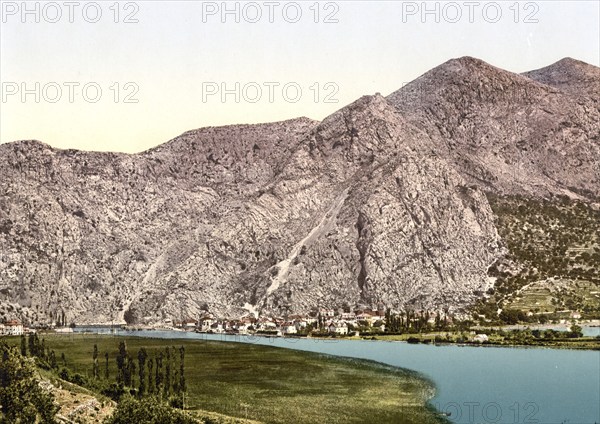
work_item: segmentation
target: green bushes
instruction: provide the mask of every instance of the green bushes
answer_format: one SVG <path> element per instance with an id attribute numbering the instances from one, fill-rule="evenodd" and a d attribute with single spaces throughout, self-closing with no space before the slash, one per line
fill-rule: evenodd
<path id="1" fill-rule="evenodd" d="M 67 368 L 64 367 L 59 370 L 58 375 L 60 378 L 66 381 L 80 386 L 85 387 L 89 386 L 89 380 L 84 376 L 78 373 L 73 373 Z"/>
<path id="2" fill-rule="evenodd" d="M 120 401 L 114 414 L 109 419 L 105 420 L 105 424 L 129 424 L 133 423 L 156 424 L 196 424 L 199 422 L 187 414 L 181 411 L 172 408 L 161 399 L 153 396 L 139 399 L 129 396 L 123 396 Z"/>
<path id="3" fill-rule="evenodd" d="M 40 385 L 35 375 L 34 361 L 23 356 L 16 347 L 8 346 L 4 341 L 0 341 L 0 403 L 2 407 L 0 411 L 0 423 L 32 423 L 39 422 L 47 424 L 55 423 L 54 417 L 58 409 L 54 402 L 54 398 L 52 394 L 44 390 Z"/>

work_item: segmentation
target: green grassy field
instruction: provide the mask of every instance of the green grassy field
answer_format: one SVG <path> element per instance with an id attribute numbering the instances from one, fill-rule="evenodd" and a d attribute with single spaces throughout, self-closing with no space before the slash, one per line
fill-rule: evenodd
<path id="1" fill-rule="evenodd" d="M 439 423 L 442 419 L 425 405 L 433 390 L 432 384 L 414 373 L 369 362 L 343 359 L 299 351 L 247 344 L 201 341 L 170 340 L 129 337 L 126 341 L 130 353 L 135 357 L 139 348 L 146 347 L 151 357 L 168 345 L 185 347 L 185 371 L 188 390 L 185 407 L 269 423 Z M 104 375 L 104 353 L 109 352 L 109 378 L 114 381 L 118 343 L 123 337 L 73 334 L 69 335 L 44 334 L 47 346 L 55 351 L 58 358 L 65 353 L 68 369 L 88 376 L 92 376 L 92 355 L 94 343 L 98 345 L 100 362 L 100 374 Z"/>

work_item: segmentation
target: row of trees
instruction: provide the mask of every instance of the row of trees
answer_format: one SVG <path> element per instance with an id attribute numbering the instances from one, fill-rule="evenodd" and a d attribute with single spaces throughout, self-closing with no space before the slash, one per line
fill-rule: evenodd
<path id="1" fill-rule="evenodd" d="M 45 368 L 51 368 L 57 370 L 59 367 L 59 363 L 56 357 L 55 351 L 50 349 L 46 346 L 45 339 L 39 339 L 38 335 L 35 333 L 29 336 L 21 335 L 20 344 L 20 354 L 25 357 L 30 356 L 37 359 L 39 364 L 40 360 Z M 61 355 L 61 362 L 66 366 L 66 359 L 63 352 Z"/>
<path id="2" fill-rule="evenodd" d="M 436 312 L 433 325 L 429 323 L 429 321 L 433 314 L 428 311 L 421 311 L 419 312 L 408 310 L 395 314 L 391 310 L 387 309 L 385 315 L 385 324 L 386 332 L 395 333 L 404 333 L 419 332 L 433 330 L 444 330 L 448 329 L 447 312 L 443 315 L 438 311 Z"/>
<path id="3" fill-rule="evenodd" d="M 105 390 L 105 393 L 116 400 L 123 394 L 127 392 L 139 398 L 149 396 L 160 397 L 168 401 L 173 406 L 183 408 L 187 388 L 185 376 L 185 347 L 168 346 L 156 352 L 151 356 L 145 347 L 140 348 L 135 355 L 130 352 L 125 341 L 120 341 L 116 358 L 117 372 L 115 376 L 114 385 Z M 97 345 L 94 345 L 93 358 L 93 375 L 95 380 L 100 379 L 99 351 Z M 110 381 L 109 364 L 109 355 L 105 352 L 104 377 L 106 381 Z"/>
<path id="4" fill-rule="evenodd" d="M 383 318 L 373 323 L 372 326 L 376 332 L 380 326 L 385 325 L 385 332 L 398 334 L 403 333 L 415 333 L 431 331 L 433 330 L 442 331 L 450 329 L 447 310 L 443 315 L 440 311 L 435 312 L 427 311 L 416 311 L 408 309 L 395 314 L 389 309 L 387 309 Z M 316 324 L 306 328 L 302 333 L 310 333 L 313 329 L 323 332 L 327 331 L 326 327 L 329 320 L 318 312 Z M 359 321 L 357 326 L 350 326 L 349 330 L 369 331 L 371 327 L 367 321 Z M 434 318 L 433 323 L 429 322 L 431 318 Z"/>
<path id="5" fill-rule="evenodd" d="M 173 394 L 185 391 L 184 366 L 185 348 L 166 347 L 164 357 L 162 351 L 154 358 L 150 358 L 145 348 L 139 349 L 137 357 L 139 363 L 137 367 L 140 385 L 134 392 L 134 396 L 125 393 L 125 388 L 132 389 L 135 385 L 135 370 L 127 371 L 127 364 L 133 364 L 133 358 L 128 354 L 126 345 L 123 341 L 119 347 L 117 364 L 123 364 L 118 373 L 121 377 L 120 383 L 122 390 L 117 408 L 113 415 L 106 420 L 105 424 L 128 424 L 137 422 L 152 424 L 192 424 L 198 422 L 184 412 L 173 408 L 172 394 L 168 403 L 161 396 L 164 392 Z M 32 423 L 55 424 L 59 408 L 51 391 L 41 387 L 35 365 L 48 369 L 46 359 L 55 356 L 53 351 L 46 349 L 44 339 L 40 340 L 37 335 L 22 336 L 20 346 L 11 346 L 0 339 L 0 423 Z M 99 355 L 97 344 L 93 352 L 94 366 L 94 380 L 68 370 L 63 353 L 64 366 L 56 373 L 62 378 L 73 383 L 98 391 L 103 387 L 107 387 L 108 382 L 101 379 L 98 361 Z M 154 372 L 152 365 L 157 359 L 169 372 Z M 108 361 L 104 375 L 108 381 Z M 123 362 L 119 357 L 126 358 Z M 145 381 L 148 385 L 146 390 Z M 158 380 L 158 384 L 153 383 Z"/>

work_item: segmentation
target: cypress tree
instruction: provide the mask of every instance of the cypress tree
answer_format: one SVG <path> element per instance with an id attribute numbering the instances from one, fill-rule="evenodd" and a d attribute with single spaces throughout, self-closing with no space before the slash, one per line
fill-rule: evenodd
<path id="1" fill-rule="evenodd" d="M 126 384 L 125 373 L 126 375 L 126 369 L 127 349 L 125 341 L 121 341 L 119 344 L 119 352 L 116 359 L 117 365 L 117 384 L 121 387 Z"/>
<path id="2" fill-rule="evenodd" d="M 155 377 L 156 393 L 159 394 L 161 393 L 163 382 L 163 371 L 162 367 L 163 363 L 163 353 L 161 352 L 160 351 L 156 359 L 156 379 Z"/>
<path id="3" fill-rule="evenodd" d="M 54 350 L 52 350 L 49 355 L 49 361 L 51 368 L 56 369 L 58 368 L 58 366 L 55 353 Z"/>
<path id="4" fill-rule="evenodd" d="M 146 362 L 147 354 L 146 349 L 142 347 L 138 352 L 138 357 L 139 377 L 140 381 L 139 382 L 139 395 L 140 397 L 144 395 L 146 391 Z"/>
<path id="5" fill-rule="evenodd" d="M 131 370 L 131 358 L 129 354 L 126 354 L 128 355 L 124 358 L 123 371 L 123 382 L 124 386 L 129 387 L 131 386 L 132 377 Z"/>
<path id="6" fill-rule="evenodd" d="M 173 381 L 172 388 L 172 392 L 175 396 L 176 395 L 180 392 L 179 383 L 178 370 L 175 368 L 173 372 L 172 383 Z"/>
<path id="7" fill-rule="evenodd" d="M 29 335 L 27 338 L 29 354 L 31 356 L 35 356 L 35 341 L 33 335 Z"/>
<path id="8" fill-rule="evenodd" d="M 185 349 L 183 345 L 179 348 L 180 354 L 180 362 L 179 383 L 179 388 L 181 392 L 185 392 L 186 391 L 186 387 L 184 371 L 184 365 Z"/>
<path id="9" fill-rule="evenodd" d="M 136 367 L 134 359 L 130 356 L 128 358 L 128 367 L 129 385 L 131 387 L 135 387 L 135 377 Z"/>
<path id="10" fill-rule="evenodd" d="M 98 377 L 99 372 L 98 371 L 98 351 L 97 344 L 94 344 L 93 357 L 93 375 L 94 379 L 97 379 Z"/>
<path id="11" fill-rule="evenodd" d="M 47 360 L 48 356 L 47 357 L 45 338 L 44 339 L 43 337 L 40 345 L 38 354 L 40 358 L 44 359 L 42 360 Z"/>
<path id="12" fill-rule="evenodd" d="M 153 395 L 154 391 L 154 383 L 153 368 L 154 362 L 153 358 L 149 358 L 148 361 L 148 393 Z"/>
<path id="13" fill-rule="evenodd" d="M 27 356 L 27 343 L 26 336 L 23 334 L 21 334 L 20 343 L 20 351 L 22 356 Z"/>
<path id="14" fill-rule="evenodd" d="M 166 353 L 165 376 L 164 388 L 164 392 L 163 393 L 165 398 L 168 398 L 170 394 L 171 386 L 171 353 L 170 348 L 168 345 L 165 349 Z"/>

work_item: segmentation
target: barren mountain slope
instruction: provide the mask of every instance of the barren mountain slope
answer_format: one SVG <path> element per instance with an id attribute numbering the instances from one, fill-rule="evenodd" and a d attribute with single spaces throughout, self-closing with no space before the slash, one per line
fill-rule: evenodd
<path id="1" fill-rule="evenodd" d="M 193 131 L 154 150 L 137 155 L 56 151 L 38 142 L 22 142 L 3 146 L 3 170 L 13 175 L 2 183 L 3 256 L 1 274 L 5 302 L 18 302 L 42 319 L 43 314 L 65 311 L 69 319 L 91 322 L 131 319 L 178 319 L 196 315 L 202 308 L 223 314 L 241 314 L 244 308 L 283 312 L 306 311 L 318 306 L 334 307 L 344 303 L 459 307 L 490 286 L 485 272 L 499 254 L 492 214 L 481 192 L 464 186 L 462 179 L 431 151 L 429 136 L 408 124 L 381 96 L 363 98 L 317 125 L 304 119 L 266 126 L 243 126 Z"/>
<path id="2" fill-rule="evenodd" d="M 561 65 L 572 82 L 552 77 L 538 81 L 498 69 L 473 58 L 460 58 L 441 65 L 387 98 L 367 95 L 318 123 L 304 118 L 269 124 L 228 126 L 190 131 L 152 150 L 132 155 L 55 149 L 34 140 L 0 145 L 0 316 L 25 318 L 29 322 L 44 322 L 65 314 L 68 321 L 89 322 L 178 320 L 197 316 L 203 310 L 235 316 L 251 311 L 282 313 L 307 312 L 316 307 L 371 306 L 465 309 L 494 284 L 489 270 L 506 263 L 506 243 L 499 238 L 491 209 L 483 190 L 495 191 L 497 203 L 507 194 L 537 198 L 563 194 L 592 203 L 600 196 L 600 115 L 594 99 L 594 67 L 584 66 L 586 78 L 580 78 L 569 61 Z M 587 81 L 592 87 L 592 96 L 579 95 Z M 556 73 L 541 70 L 531 78 Z"/>
<path id="3" fill-rule="evenodd" d="M 600 68 L 594 66 L 571 58 L 565 58 L 549 66 L 533 71 L 523 73 L 524 76 L 544 84 L 552 86 L 566 93 L 576 96 L 588 97 L 595 102 L 598 107 L 600 107 Z"/>
<path id="4" fill-rule="evenodd" d="M 470 181 L 483 188 L 497 190 L 503 193 L 542 196 L 553 194 L 564 194 L 585 199 L 598 199 L 600 195 L 600 111 L 593 100 L 595 87 L 600 79 L 598 74 L 589 71 L 597 68 L 587 64 L 591 96 L 575 95 L 581 90 L 573 88 L 567 93 L 520 75 L 496 68 L 478 59 L 464 57 L 451 60 L 433 69 L 388 97 L 407 120 L 429 133 L 436 143 L 436 151 L 451 158 L 457 170 Z"/>
<path id="5" fill-rule="evenodd" d="M 231 207 L 225 200 L 223 185 L 201 175 L 196 179 L 180 176 L 172 163 L 151 158 L 151 154 L 131 155 L 57 150 L 36 141 L 24 141 L 0 146 L 0 282 L 5 312 L 20 305 L 30 308 L 29 313 L 42 315 L 65 311 L 69 319 L 108 322 L 122 318 L 124 310 L 146 284 L 152 286 L 157 276 L 170 272 L 195 246 L 219 215 L 219 210 Z M 286 151 L 294 147 L 299 135 L 314 125 L 311 120 L 295 120 L 251 127 L 240 126 L 222 128 L 230 139 L 242 138 L 253 143 L 263 139 L 271 146 L 271 137 L 285 137 L 289 144 L 281 149 Z M 209 174 L 226 173 L 216 164 Z M 273 157 L 284 157 L 287 153 L 273 149 Z M 187 141 L 176 139 L 169 144 L 176 146 Z M 273 170 L 265 166 L 263 172 L 273 174 Z"/>

